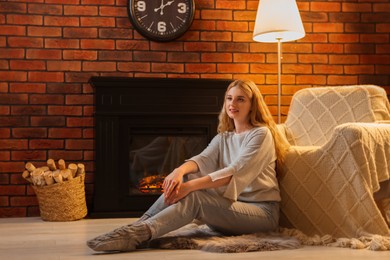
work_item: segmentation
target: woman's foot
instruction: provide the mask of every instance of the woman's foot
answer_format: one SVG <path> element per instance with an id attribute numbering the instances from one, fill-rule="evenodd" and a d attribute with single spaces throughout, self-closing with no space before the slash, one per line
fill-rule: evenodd
<path id="1" fill-rule="evenodd" d="M 96 251 L 134 251 L 138 245 L 150 239 L 151 233 L 149 228 L 146 224 L 141 222 L 142 223 L 137 223 L 123 226 L 105 234 L 99 236 L 87 241 L 87 245 L 92 249 Z"/>

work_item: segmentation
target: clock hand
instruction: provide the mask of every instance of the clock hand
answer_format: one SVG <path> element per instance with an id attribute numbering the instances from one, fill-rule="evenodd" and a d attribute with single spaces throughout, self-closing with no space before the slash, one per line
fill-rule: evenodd
<path id="1" fill-rule="evenodd" d="M 163 8 L 165 7 L 164 2 L 164 0 L 161 0 L 161 3 L 159 7 L 154 9 L 154 10 L 156 13 L 159 9 L 160 11 L 160 15 L 163 15 Z"/>

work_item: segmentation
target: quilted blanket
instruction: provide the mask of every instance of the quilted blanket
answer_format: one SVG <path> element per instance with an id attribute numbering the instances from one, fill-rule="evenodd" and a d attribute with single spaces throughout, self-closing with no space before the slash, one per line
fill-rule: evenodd
<path id="1" fill-rule="evenodd" d="M 291 224 L 308 235 L 323 235 L 328 234 L 338 237 L 358 237 L 366 233 L 390 236 L 389 230 L 386 222 L 379 211 L 373 198 L 373 193 L 379 190 L 379 182 L 390 180 L 390 124 L 368 123 L 346 123 L 336 127 L 328 142 L 321 146 L 292 146 L 287 155 L 285 163 L 279 173 L 279 177 L 282 199 L 282 212 Z"/>

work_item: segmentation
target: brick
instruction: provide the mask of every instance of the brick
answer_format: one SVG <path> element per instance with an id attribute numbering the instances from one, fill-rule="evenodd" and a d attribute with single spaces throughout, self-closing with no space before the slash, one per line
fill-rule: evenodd
<path id="1" fill-rule="evenodd" d="M 56 140 L 50 139 L 52 140 L 46 139 L 33 139 L 29 141 L 29 148 L 32 149 L 38 149 L 42 150 L 49 149 L 63 149 L 64 147 L 64 141 L 62 140 Z M 54 158 L 52 157 L 47 157 L 50 158 Z"/>
<path id="2" fill-rule="evenodd" d="M 0 115 L 10 115 L 10 106 L 0 106 Z"/>
<path id="3" fill-rule="evenodd" d="M 381 23 L 386 22 L 390 22 L 390 16 L 386 13 L 362 13 L 361 16 L 361 22 L 366 23 L 374 23 L 378 22 Z"/>
<path id="4" fill-rule="evenodd" d="M 8 37 L 8 43 L 9 47 L 27 47 L 42 48 L 43 46 L 43 39 L 41 38 L 22 37 L 21 37 Z"/>
<path id="5" fill-rule="evenodd" d="M 232 10 L 209 10 L 205 9 L 207 10 L 201 10 L 201 19 L 204 20 L 232 20 L 233 17 Z M 248 17 L 248 15 L 247 14 L 243 14 L 244 17 Z"/>
<path id="6" fill-rule="evenodd" d="M 331 64 L 333 65 L 315 65 L 313 66 L 313 70 L 314 74 L 329 74 L 333 75 L 338 74 L 342 74 L 344 73 L 343 66 L 339 65 L 335 65 Z"/>
<path id="7" fill-rule="evenodd" d="M 7 196 L 0 196 L 0 208 L 7 206 L 9 206 L 9 197 Z"/>
<path id="8" fill-rule="evenodd" d="M 85 71 L 116 71 L 116 62 L 100 62 L 84 61 L 82 65 L 82 70 Z"/>
<path id="9" fill-rule="evenodd" d="M 38 15 L 28 15 L 12 14 L 8 14 L 7 17 L 7 24 L 27 25 L 41 25 L 43 24 L 43 20 L 42 16 Z"/>
<path id="10" fill-rule="evenodd" d="M 130 39 L 133 37 L 131 32 L 126 28 L 112 28 L 108 29 L 104 28 L 99 28 L 99 36 L 100 38 L 119 39 Z"/>
<path id="11" fill-rule="evenodd" d="M 311 2 L 310 5 L 310 10 L 316 12 L 320 11 L 329 12 L 339 12 L 341 11 L 341 7 L 340 3 L 324 2 Z"/>
<path id="12" fill-rule="evenodd" d="M 49 138 L 80 138 L 82 137 L 82 133 L 81 129 L 75 128 L 49 128 L 48 137 Z"/>
<path id="13" fill-rule="evenodd" d="M 64 80 L 64 73 L 62 72 L 28 72 L 28 80 L 32 82 L 63 82 Z"/>
<path id="14" fill-rule="evenodd" d="M 122 71 L 141 72 L 149 72 L 151 71 L 150 64 L 145 62 L 118 62 L 118 71 Z"/>
<path id="15" fill-rule="evenodd" d="M 390 55 L 361 55 L 360 58 L 360 63 L 363 64 L 390 64 Z"/>
<path id="16" fill-rule="evenodd" d="M 330 34 L 329 37 L 329 42 L 332 43 L 350 43 L 359 42 L 359 35 L 355 34 Z"/>
<path id="17" fill-rule="evenodd" d="M 53 151 L 49 151 L 48 153 L 48 157 L 51 158 L 62 158 L 66 161 L 80 161 L 84 158 L 82 158 L 83 154 L 82 151 L 70 151 L 60 150 L 57 150 Z M 88 169 L 86 165 L 87 171 Z"/>
<path id="18" fill-rule="evenodd" d="M 63 11 L 62 5 L 46 4 L 38 4 L 30 3 L 28 6 L 28 13 L 35 14 L 55 15 L 60 15 L 64 12 Z"/>
<path id="19" fill-rule="evenodd" d="M 93 140 L 79 139 L 67 139 L 65 142 L 65 149 L 70 150 L 91 150 L 94 148 L 94 142 Z"/>
<path id="20" fill-rule="evenodd" d="M 248 23 L 246 22 L 227 21 L 217 21 L 216 25 L 216 29 L 222 31 L 234 31 L 243 32 L 248 31 Z"/>
<path id="21" fill-rule="evenodd" d="M 360 42 L 363 43 L 388 43 L 389 41 L 389 34 L 380 34 L 376 33 L 378 34 L 360 34 Z"/>
<path id="22" fill-rule="evenodd" d="M 187 42 L 189 43 L 184 43 L 184 51 L 201 51 L 205 52 L 209 51 L 216 51 L 216 43 L 208 42 L 197 42 L 191 43 L 193 42 Z"/>
<path id="23" fill-rule="evenodd" d="M 195 52 L 183 52 L 179 53 L 172 52 L 168 53 L 167 61 L 170 62 L 181 62 L 185 63 L 190 62 L 200 62 L 200 54 Z"/>
<path id="24" fill-rule="evenodd" d="M 282 73 L 291 74 L 289 73 L 296 74 L 312 74 L 312 67 L 311 65 L 295 64 L 282 64 Z"/>
<path id="25" fill-rule="evenodd" d="M 119 50 L 130 50 L 128 49 L 135 50 L 149 50 L 149 43 L 146 41 L 128 40 L 116 40 L 116 49 Z"/>
<path id="26" fill-rule="evenodd" d="M 66 98 L 66 104 L 69 105 L 78 105 L 76 104 L 83 105 L 90 104 L 91 106 L 94 102 L 94 96 L 92 95 L 83 94 L 81 95 L 67 95 Z"/>
<path id="27" fill-rule="evenodd" d="M 11 217 L 26 217 L 26 208 L 18 207 L 0 207 L 0 217 L 4 218 Z"/>
<path id="28" fill-rule="evenodd" d="M 0 185 L 0 195 L 24 195 L 25 193 L 25 186 L 23 185 L 10 185 L 6 186 L 4 185 Z M 7 164 L 11 164 L 16 166 L 14 167 L 20 166 L 20 163 L 11 163 L 1 162 L 0 165 L 0 169 L 4 169 L 3 165 Z"/>
<path id="29" fill-rule="evenodd" d="M 127 17 L 128 15 L 127 11 L 127 7 L 122 7 L 104 6 L 100 6 L 99 11 L 99 16 L 119 17 Z"/>
<path id="30" fill-rule="evenodd" d="M 345 74 L 374 74 L 375 67 L 373 66 L 375 65 L 350 65 L 348 66 L 344 66 Z"/>
<path id="31" fill-rule="evenodd" d="M 26 151 L 13 151 L 11 152 L 11 156 L 12 160 L 30 161 L 31 160 L 46 160 L 46 151 L 34 150 L 30 150 Z"/>
<path id="32" fill-rule="evenodd" d="M 114 49 L 115 47 L 115 42 L 112 40 L 105 40 L 87 39 L 82 39 L 81 42 L 81 48 L 84 49 Z"/>
<path id="33" fill-rule="evenodd" d="M 360 56 L 351 54 L 352 55 L 329 55 L 329 60 L 330 64 L 358 64 L 359 62 L 359 57 Z"/>
<path id="34" fill-rule="evenodd" d="M 182 43 L 173 41 L 174 42 L 159 43 L 161 42 L 151 42 L 150 46 L 150 50 L 155 51 L 182 51 L 183 49 L 183 45 Z"/>
<path id="35" fill-rule="evenodd" d="M 87 5 L 113 5 L 115 4 L 115 0 L 82 0 L 82 2 L 80 3 Z"/>
<path id="36" fill-rule="evenodd" d="M 25 72 L 6 71 L 0 71 L 0 79 L 4 81 L 26 81 L 27 79 L 27 73 Z"/>
<path id="37" fill-rule="evenodd" d="M 0 127 L 13 126 L 11 127 L 25 126 L 29 125 L 29 118 L 26 116 L 2 116 L 0 122 Z"/>
<path id="38" fill-rule="evenodd" d="M 360 13 L 365 12 L 371 12 L 372 10 L 372 5 L 369 3 L 342 3 L 342 12 L 356 12 Z"/>
<path id="39" fill-rule="evenodd" d="M 104 61 L 108 60 L 125 61 L 129 61 L 133 59 L 133 57 L 132 52 L 124 51 L 99 51 L 99 60 Z M 145 55 L 149 53 L 150 52 L 144 52 L 143 54 Z M 136 53 L 135 51 L 134 53 Z"/>
<path id="40" fill-rule="evenodd" d="M 183 64 L 173 63 L 152 63 L 151 71 L 154 72 L 179 73 L 183 73 L 184 71 L 184 66 Z"/>
<path id="41" fill-rule="evenodd" d="M 16 196 L 10 198 L 10 206 L 18 207 L 23 206 L 34 206 L 38 205 L 38 201 L 36 196 L 32 196 L 24 197 Z"/>
<path id="42" fill-rule="evenodd" d="M 386 86 L 390 85 L 389 75 L 359 75 L 359 84 L 372 84 L 380 86 Z"/>
<path id="43" fill-rule="evenodd" d="M 343 53 L 344 51 L 344 46 L 341 44 L 313 44 L 313 51 L 316 53 Z"/>
<path id="44" fill-rule="evenodd" d="M 380 24 L 376 24 L 375 27 L 376 25 L 376 32 L 381 33 L 390 33 L 390 23 L 384 23 Z"/>
<path id="45" fill-rule="evenodd" d="M 366 54 L 371 53 L 375 53 L 375 45 L 373 44 L 361 44 L 355 43 L 357 44 L 345 44 L 344 48 L 346 53 L 362 53 Z"/>
<path id="46" fill-rule="evenodd" d="M 63 59 L 66 60 L 97 60 L 97 51 L 83 50 L 63 50 Z"/>
<path id="47" fill-rule="evenodd" d="M 249 71 L 249 65 L 247 64 L 217 64 L 217 72 L 224 73 L 248 73 Z"/>
<path id="48" fill-rule="evenodd" d="M 360 13 L 348 13 L 339 12 L 335 13 L 330 13 L 328 14 L 329 18 L 329 22 L 341 22 L 346 23 L 351 22 L 355 23 L 360 21 Z"/>
<path id="49" fill-rule="evenodd" d="M 240 0 L 233 1 L 225 0 L 219 0 L 221 1 L 217 1 L 216 6 L 217 9 L 236 9 L 234 10 L 246 9 L 246 1 Z"/>
<path id="50" fill-rule="evenodd" d="M 202 20 L 194 20 L 191 26 L 191 30 L 197 30 L 201 31 L 208 30 L 216 30 L 216 21 Z"/>
<path id="51" fill-rule="evenodd" d="M 63 32 L 64 38 L 96 38 L 98 34 L 98 32 L 97 28 L 75 28 L 69 27 L 71 28 L 63 28 Z"/>
<path id="52" fill-rule="evenodd" d="M 233 62 L 233 57 L 231 53 L 227 53 L 219 52 L 217 53 L 202 53 L 201 56 L 201 60 L 203 63 L 207 63 L 211 62 L 215 63 L 220 62 L 229 62 L 229 63 Z"/>
<path id="53" fill-rule="evenodd" d="M 224 42 L 220 43 L 217 43 L 217 48 L 215 49 L 219 52 L 248 52 L 249 50 L 249 44 L 247 43 L 229 43 Z"/>
<path id="54" fill-rule="evenodd" d="M 48 106 L 48 115 L 65 115 L 78 116 L 82 115 L 82 107 L 80 106 Z"/>
<path id="55" fill-rule="evenodd" d="M 24 162 L 0 162 L 0 172 L 10 172 L 8 173 L 15 172 L 20 173 L 24 168 Z M 21 194 L 21 189 L 19 189 L 13 186 L 8 186 L 8 187 L 8 192 L 4 191 L 4 189 L 7 189 L 7 188 L 1 187 L 0 190 L 0 195 L 12 195 L 23 194 L 22 192 Z"/>
<path id="56" fill-rule="evenodd" d="M 72 39 L 45 39 L 45 47 L 48 48 L 68 49 L 79 49 L 80 44 L 79 41 L 80 40 Z"/>
<path id="57" fill-rule="evenodd" d="M 201 32 L 201 40 L 204 41 L 219 41 L 217 42 L 224 41 L 231 41 L 232 39 L 232 34 L 229 32 Z"/>
<path id="58" fill-rule="evenodd" d="M 47 136 L 47 132 L 46 128 L 34 128 L 31 127 L 27 128 L 13 128 L 12 131 L 12 137 L 15 138 L 46 138 Z"/>
<path id="59" fill-rule="evenodd" d="M 9 138 L 10 136 L 10 129 L 6 128 L 0 128 L 0 138 Z"/>
<path id="60" fill-rule="evenodd" d="M 67 72 L 65 75 L 65 82 L 72 82 L 85 83 L 89 81 L 90 77 L 94 76 L 98 76 L 98 73 L 94 72 L 95 73 L 89 72 Z"/>
<path id="61" fill-rule="evenodd" d="M 11 83 L 10 86 L 10 93 L 44 93 L 46 89 L 46 85 L 43 83 Z"/>
<path id="62" fill-rule="evenodd" d="M 64 104 L 64 96 L 59 94 L 58 95 L 52 94 L 33 94 L 29 96 L 30 102 L 30 104 L 46 104 L 44 105 L 52 104 L 59 105 Z"/>
<path id="63" fill-rule="evenodd" d="M 77 117 L 67 117 L 66 120 L 66 126 L 71 127 L 93 127 L 94 125 L 94 118 L 92 117 L 81 117 L 83 118 Z"/>
<path id="64" fill-rule="evenodd" d="M 64 94 L 75 93 L 81 93 L 81 84 L 73 84 L 55 83 L 48 83 L 47 86 L 47 93 L 60 93 Z"/>
<path id="65" fill-rule="evenodd" d="M 296 78 L 296 83 L 299 84 L 305 84 L 322 85 L 326 85 L 327 82 L 326 77 L 327 76 L 317 75 L 297 75 Z"/>
<path id="66" fill-rule="evenodd" d="M 50 71 L 80 71 L 81 69 L 81 62 L 79 61 L 47 61 L 47 70 Z"/>
<path id="67" fill-rule="evenodd" d="M 19 60 L 11 60 L 10 63 L 10 68 L 13 70 L 44 70 L 46 69 L 46 65 L 44 61 L 37 61 Z"/>
<path id="68" fill-rule="evenodd" d="M 376 52 L 377 54 L 382 53 L 390 53 L 390 44 L 379 44 L 381 45 L 376 45 Z"/>
<path id="69" fill-rule="evenodd" d="M 54 16 L 45 16 L 44 19 L 44 25 L 49 26 L 58 26 L 71 27 L 80 26 L 80 22 L 78 17 L 72 17 Z"/>
<path id="70" fill-rule="evenodd" d="M 80 18 L 81 26 L 84 27 L 115 27 L 115 19 L 111 17 L 110 18 L 96 17 L 82 17 Z"/>
<path id="71" fill-rule="evenodd" d="M 324 12 L 300 12 L 302 21 L 309 22 L 328 22 L 328 14 Z"/>
<path id="72" fill-rule="evenodd" d="M 61 0 L 45 0 L 45 3 L 56 4 L 74 5 L 77 4 L 77 5 L 80 4 L 80 0 L 65 0 L 67 1 Z M 106 0 L 108 1 L 110 0 Z M 84 3 L 84 0 L 83 1 Z"/>
<path id="73" fill-rule="evenodd" d="M 163 62 L 167 60 L 167 54 L 166 52 L 156 51 L 135 51 L 134 50 L 132 59 L 135 61 L 141 61 L 160 62 L 158 61 Z M 175 55 L 178 55 L 176 52 Z"/>
<path id="74" fill-rule="evenodd" d="M 213 73 L 217 72 L 216 64 L 212 64 L 210 63 L 206 64 L 202 63 L 187 63 L 189 64 L 185 64 L 185 71 L 188 73 Z"/>
<path id="75" fill-rule="evenodd" d="M 61 59 L 61 50 L 55 50 L 37 49 L 28 49 L 26 52 L 26 58 L 28 59 L 32 59 L 47 60 L 54 59 L 56 60 Z"/>
<path id="76" fill-rule="evenodd" d="M 335 76 L 331 75 L 329 77 L 328 75 L 327 84 L 330 85 L 351 85 L 358 84 L 358 77 L 356 76 L 343 76 L 339 75 Z"/>
<path id="77" fill-rule="evenodd" d="M 26 13 L 27 8 L 25 7 L 27 6 L 26 3 L 11 3 L 7 1 L 8 2 L 0 2 L 0 11 L 4 13 Z"/>
<path id="78" fill-rule="evenodd" d="M 285 52 L 282 56 L 282 62 L 283 64 L 292 63 L 297 63 L 298 61 L 298 55 L 296 54 L 286 54 Z M 266 54 L 266 60 L 264 60 L 268 63 L 275 63 L 275 66 L 278 66 L 276 65 L 278 62 L 278 55 L 277 53 L 275 54 Z M 311 54 L 306 54 L 309 55 Z"/>
<path id="79" fill-rule="evenodd" d="M 98 15 L 98 8 L 97 6 L 93 6 L 71 5 L 65 5 L 64 8 L 64 15 L 85 16 L 94 16 Z"/>
<path id="80" fill-rule="evenodd" d="M 11 107 L 11 115 L 42 115 L 46 114 L 46 107 L 44 106 L 25 105 L 18 105 L 20 106 L 15 106 Z"/>
<path id="81" fill-rule="evenodd" d="M 299 63 L 308 63 L 313 64 L 324 63 L 328 63 L 328 55 L 314 54 L 300 54 L 299 53 L 298 58 Z M 285 64 L 285 61 L 283 57 L 283 61 Z"/>
<path id="82" fill-rule="evenodd" d="M 253 73 L 257 73 L 255 74 L 262 73 L 277 73 L 277 65 L 275 64 L 257 64 L 253 63 L 255 64 L 250 64 L 250 72 Z"/>
<path id="83" fill-rule="evenodd" d="M 39 36 L 54 37 L 58 37 L 62 35 L 62 31 L 60 27 L 45 27 L 29 26 L 27 30 L 28 37 L 29 36 Z"/>
<path id="84" fill-rule="evenodd" d="M 254 11 L 234 11 L 233 16 L 233 20 L 236 21 L 255 21 L 256 15 L 256 11 L 252 10 Z M 250 26 L 250 28 L 253 28 L 253 26 Z M 227 20 L 229 20 L 228 18 Z"/>
<path id="85" fill-rule="evenodd" d="M 313 23 L 313 32 L 342 32 L 344 31 L 344 27 L 343 23 Z"/>
<path id="86" fill-rule="evenodd" d="M 20 49 L 12 48 L 14 49 L 4 48 L 0 48 L 0 58 L 3 58 L 8 59 L 6 58 L 13 59 L 19 59 L 24 58 L 25 53 L 24 50 L 25 49 Z"/>
<path id="87" fill-rule="evenodd" d="M 390 12 L 390 4 L 388 3 L 373 3 L 373 11 L 376 12 Z"/>

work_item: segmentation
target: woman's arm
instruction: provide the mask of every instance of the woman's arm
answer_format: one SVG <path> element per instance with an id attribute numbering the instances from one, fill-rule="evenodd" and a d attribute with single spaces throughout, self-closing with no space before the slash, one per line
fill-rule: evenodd
<path id="1" fill-rule="evenodd" d="M 186 161 L 186 162 L 182 164 L 182 165 L 175 169 L 165 178 L 162 186 L 164 190 L 165 197 L 169 197 L 175 191 L 179 190 L 182 184 L 183 180 L 183 176 L 187 174 L 192 173 L 199 171 L 198 166 L 194 161 Z"/>
<path id="2" fill-rule="evenodd" d="M 233 176 L 230 176 L 213 181 L 209 175 L 202 177 L 183 183 L 180 187 L 180 189 L 175 189 L 176 192 L 172 192 L 168 197 L 165 193 L 165 202 L 170 205 L 175 203 L 185 197 L 191 192 L 198 190 L 214 188 L 217 188 L 222 186 L 226 186 L 230 181 L 232 177 Z"/>

